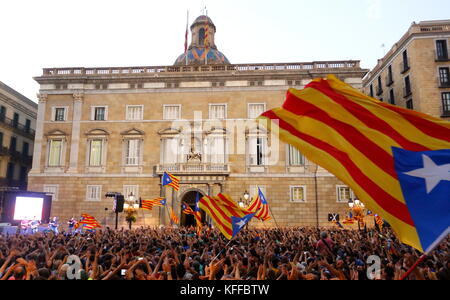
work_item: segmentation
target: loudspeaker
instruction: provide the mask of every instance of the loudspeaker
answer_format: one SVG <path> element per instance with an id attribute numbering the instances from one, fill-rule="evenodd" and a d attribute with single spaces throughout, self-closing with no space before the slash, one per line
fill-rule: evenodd
<path id="1" fill-rule="evenodd" d="M 124 204 L 125 200 L 123 195 L 118 195 L 115 197 L 113 211 L 116 213 L 122 213 L 124 210 Z"/>

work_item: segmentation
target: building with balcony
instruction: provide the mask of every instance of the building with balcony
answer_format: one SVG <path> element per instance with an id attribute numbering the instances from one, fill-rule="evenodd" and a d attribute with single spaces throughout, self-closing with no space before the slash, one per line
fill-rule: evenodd
<path id="1" fill-rule="evenodd" d="M 378 63 L 376 67 L 364 78 L 363 84 L 365 93 L 386 102 L 426 113 L 439 118 L 450 119 L 450 57 L 449 53 L 450 33 L 450 20 L 442 21 L 426 21 L 418 23 L 413 23 L 407 32 Z"/>
<path id="2" fill-rule="evenodd" d="M 2 82 L 0 82 L 0 187 L 18 188 L 26 190 L 28 174 L 31 168 L 34 143 L 36 121 L 38 104 L 22 95 Z"/>
<path id="3" fill-rule="evenodd" d="M 350 190 L 329 173 L 307 161 L 299 151 L 285 144 L 257 125 L 255 119 L 265 111 L 279 106 L 284 102 L 287 89 L 291 87 L 302 88 L 314 78 L 332 73 L 358 89 L 362 89 L 362 79 L 368 70 L 361 69 L 359 61 L 337 61 L 289 63 L 232 64 L 218 49 L 214 41 L 216 27 L 208 17 L 202 16 L 192 24 L 192 43 L 187 52 L 179 57 L 173 66 L 163 66 L 108 68 L 47 68 L 35 79 L 40 85 L 38 123 L 36 134 L 33 168 L 30 177 L 30 190 L 53 194 L 52 214 L 64 219 L 84 213 L 89 213 L 113 225 L 112 200 L 104 197 L 107 192 L 117 192 L 147 199 L 166 197 L 168 204 L 180 217 L 182 201 L 194 206 L 195 194 L 214 195 L 220 192 L 227 193 L 238 202 L 246 192 L 255 197 L 259 186 L 265 193 L 278 225 L 328 225 L 328 213 L 347 213 Z M 157 208 L 152 212 L 140 211 L 137 219 L 140 225 L 168 224 L 168 213 L 163 209 Z M 181 178 L 180 192 L 161 187 L 161 178 L 165 171 Z M 211 35 L 205 48 L 204 29 L 208 23 Z M 181 215 L 182 225 L 188 225 L 190 221 Z M 251 226 L 264 226 L 258 222 L 253 222 Z"/>

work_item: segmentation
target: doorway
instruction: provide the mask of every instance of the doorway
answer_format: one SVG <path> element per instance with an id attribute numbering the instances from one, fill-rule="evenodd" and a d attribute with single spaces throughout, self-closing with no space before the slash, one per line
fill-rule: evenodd
<path id="1" fill-rule="evenodd" d="M 182 199 L 181 203 L 186 203 L 193 210 L 195 210 L 195 203 L 197 196 L 198 193 L 200 198 L 201 199 L 204 195 L 206 195 L 201 192 L 197 191 L 190 191 L 185 194 Z M 185 214 L 181 211 L 180 225 L 188 227 L 192 226 L 196 226 L 196 221 L 194 216 L 192 215 L 187 215 Z M 202 222 L 205 223 L 206 217 L 206 213 L 202 210 L 201 209 Z M 181 206 L 180 204 L 180 209 L 182 209 Z"/>

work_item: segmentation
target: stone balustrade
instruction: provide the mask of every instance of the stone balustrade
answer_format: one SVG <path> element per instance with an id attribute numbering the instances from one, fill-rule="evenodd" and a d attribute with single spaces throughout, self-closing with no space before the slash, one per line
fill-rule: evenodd
<path id="1" fill-rule="evenodd" d="M 97 68 L 47 68 L 43 69 L 43 77 L 75 76 L 108 76 L 156 74 L 173 73 L 187 73 L 230 72 L 260 72 L 283 71 L 307 71 L 316 70 L 324 71 L 340 69 L 360 69 L 360 61 L 330 61 L 327 62 L 293 63 L 267 64 L 246 64 L 224 65 L 210 65 L 188 66 L 164 66 L 142 67 Z"/>
<path id="2" fill-rule="evenodd" d="M 157 173 L 160 174 L 167 172 L 171 173 L 175 175 L 194 174 L 230 174 L 230 164 L 221 164 L 199 163 L 179 163 L 177 164 L 171 164 L 157 165 Z"/>

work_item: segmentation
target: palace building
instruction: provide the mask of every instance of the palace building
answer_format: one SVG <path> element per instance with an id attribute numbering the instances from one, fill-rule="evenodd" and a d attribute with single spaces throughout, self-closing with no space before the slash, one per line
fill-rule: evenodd
<path id="1" fill-rule="evenodd" d="M 368 71 L 360 67 L 359 61 L 334 61 L 289 63 L 232 64 L 215 44 L 216 27 L 210 18 L 201 15 L 191 26 L 192 42 L 186 53 L 182 54 L 172 66 L 104 68 L 47 68 L 35 80 L 40 84 L 39 101 L 33 167 L 29 177 L 29 190 L 53 194 L 52 215 L 65 219 L 85 213 L 89 213 L 108 226 L 113 226 L 112 199 L 104 197 L 107 192 L 117 192 L 147 199 L 165 197 L 169 206 L 180 216 L 183 225 L 190 225 L 192 220 L 181 215 L 182 202 L 194 205 L 196 194 L 215 195 L 220 192 L 228 194 L 236 201 L 244 200 L 244 192 L 256 197 L 258 186 L 265 194 L 274 217 L 266 226 L 302 226 L 328 225 L 328 213 L 338 213 L 342 216 L 348 212 L 348 201 L 354 197 L 350 189 L 329 173 L 306 160 L 299 151 L 285 144 L 256 124 L 255 119 L 266 110 L 281 106 L 288 88 L 302 88 L 314 78 L 333 74 L 357 88 L 362 89 L 362 79 Z M 139 211 L 136 224 L 150 226 L 170 223 L 167 211 L 156 207 L 153 211 Z M 161 178 L 165 171 L 181 178 L 180 192 L 161 187 Z M 253 221 L 250 226 L 264 226 L 258 221 Z M 124 215 L 119 221 L 124 224 Z"/>

